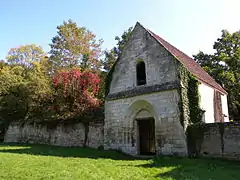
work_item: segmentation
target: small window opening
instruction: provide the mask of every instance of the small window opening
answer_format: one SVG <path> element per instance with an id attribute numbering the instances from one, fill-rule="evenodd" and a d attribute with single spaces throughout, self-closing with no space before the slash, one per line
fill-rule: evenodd
<path id="1" fill-rule="evenodd" d="M 145 63 L 141 61 L 141 63 L 140 61 L 137 65 L 137 85 L 145 85 L 146 83 L 146 76 Z"/>

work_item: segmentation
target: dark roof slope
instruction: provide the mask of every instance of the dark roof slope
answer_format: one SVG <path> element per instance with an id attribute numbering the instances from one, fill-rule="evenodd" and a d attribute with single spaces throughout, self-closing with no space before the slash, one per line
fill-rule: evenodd
<path id="1" fill-rule="evenodd" d="M 189 72 L 190 72 L 200 81 L 218 90 L 223 93 L 227 93 L 209 74 L 194 60 L 190 57 L 172 45 L 151 31 L 149 30 L 147 30 L 160 44 L 176 58 L 187 68 Z"/>

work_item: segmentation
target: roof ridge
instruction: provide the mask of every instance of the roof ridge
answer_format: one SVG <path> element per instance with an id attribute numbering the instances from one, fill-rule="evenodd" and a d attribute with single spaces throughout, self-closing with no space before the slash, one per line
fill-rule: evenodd
<path id="1" fill-rule="evenodd" d="M 212 77 L 202 68 L 200 64 L 199 64 L 192 58 L 174 46 L 150 30 L 143 27 L 151 36 L 155 39 L 170 53 L 187 68 L 198 80 L 203 82 L 203 83 L 208 85 L 216 89 L 221 92 L 226 93 L 227 93 L 223 87 L 215 81 L 213 77 Z"/>

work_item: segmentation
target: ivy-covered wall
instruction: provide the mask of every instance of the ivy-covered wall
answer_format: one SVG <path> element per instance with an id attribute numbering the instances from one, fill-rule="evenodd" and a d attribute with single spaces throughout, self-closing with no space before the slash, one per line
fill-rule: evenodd
<path id="1" fill-rule="evenodd" d="M 180 119 L 181 123 L 185 130 L 189 124 L 193 124 L 201 122 L 202 118 L 203 111 L 200 106 L 199 82 L 182 64 L 178 63 L 178 71 L 181 84 L 180 88 L 179 89 L 180 99 L 179 106 L 181 117 Z"/>
<path id="2" fill-rule="evenodd" d="M 182 125 L 184 129 L 186 129 L 188 124 L 190 120 L 189 100 L 187 95 L 188 93 L 188 88 L 187 90 L 188 84 L 188 78 L 189 74 L 187 70 L 179 62 L 178 68 L 179 76 L 181 84 L 180 88 L 179 89 L 180 99 L 179 104 L 180 116 L 180 120 Z"/>
<path id="3" fill-rule="evenodd" d="M 204 131 L 202 127 L 202 116 L 204 111 L 201 109 L 200 105 L 199 82 L 183 65 L 179 63 L 178 67 L 179 77 L 180 78 L 181 86 L 179 89 L 180 99 L 179 106 L 181 117 L 180 115 L 180 120 L 183 127 L 186 132 L 187 137 L 188 151 L 189 155 L 197 155 L 200 153 L 200 149 L 201 143 L 203 139 L 204 133 Z"/>

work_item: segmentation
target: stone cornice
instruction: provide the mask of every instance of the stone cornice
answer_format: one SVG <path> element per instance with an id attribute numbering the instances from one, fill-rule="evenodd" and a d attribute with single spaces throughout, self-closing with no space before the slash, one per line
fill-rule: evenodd
<path id="1" fill-rule="evenodd" d="M 106 100 L 113 100 L 127 98 L 135 96 L 137 96 L 152 93 L 156 92 L 169 90 L 176 89 L 180 87 L 180 84 L 177 82 L 168 82 L 163 84 L 159 84 L 148 86 L 139 86 L 132 89 L 119 92 L 115 93 L 111 93 L 107 95 Z"/>

